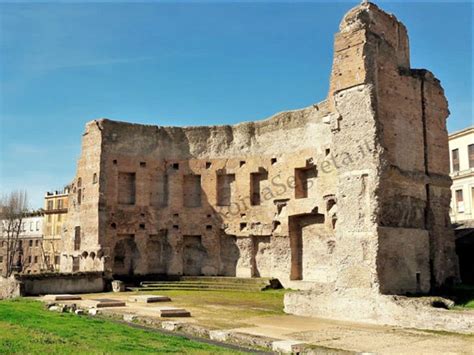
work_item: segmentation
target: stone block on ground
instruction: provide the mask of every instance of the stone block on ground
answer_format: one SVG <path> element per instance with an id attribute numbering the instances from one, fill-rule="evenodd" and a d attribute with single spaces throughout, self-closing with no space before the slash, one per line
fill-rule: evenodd
<path id="1" fill-rule="evenodd" d="M 229 336 L 229 332 L 227 331 L 217 330 L 213 330 L 209 332 L 209 336 L 211 340 L 222 342 L 226 342 L 227 341 Z"/>
<path id="2" fill-rule="evenodd" d="M 153 309 L 156 310 L 160 317 L 189 317 L 191 316 L 190 312 L 186 310 L 181 308 L 169 307 L 158 307 Z"/>
<path id="3" fill-rule="evenodd" d="M 115 299 L 94 299 L 87 302 L 94 308 L 118 307 L 125 307 L 126 303 L 123 301 Z"/>
<path id="4" fill-rule="evenodd" d="M 180 329 L 181 327 L 181 323 L 176 322 L 172 321 L 165 321 L 161 323 L 162 330 L 163 329 L 169 331 L 176 331 Z"/>
<path id="5" fill-rule="evenodd" d="M 90 314 L 88 315 L 95 316 L 97 315 L 101 312 L 96 308 L 91 308 L 92 309 L 89 309 L 88 313 Z"/>
<path id="6" fill-rule="evenodd" d="M 132 322 L 136 320 L 137 318 L 137 316 L 133 314 L 124 314 L 123 316 L 123 320 L 127 322 Z"/>
<path id="7" fill-rule="evenodd" d="M 272 350 L 279 353 L 298 353 L 302 352 L 307 344 L 304 343 L 300 341 L 288 340 L 280 340 L 278 341 L 274 341 L 272 344 Z"/>
<path id="8" fill-rule="evenodd" d="M 130 296 L 128 299 L 129 302 L 142 303 L 147 303 L 166 302 L 170 302 L 171 300 L 169 297 L 160 295 L 136 295 L 134 296 Z"/>
<path id="9" fill-rule="evenodd" d="M 77 295 L 63 294 L 52 294 L 48 295 L 45 295 L 43 298 L 44 301 L 68 301 L 79 300 L 83 299 L 81 297 Z"/>

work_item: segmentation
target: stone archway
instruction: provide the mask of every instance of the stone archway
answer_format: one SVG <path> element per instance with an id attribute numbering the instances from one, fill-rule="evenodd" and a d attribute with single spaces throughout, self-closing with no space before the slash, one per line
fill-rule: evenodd
<path id="1" fill-rule="evenodd" d="M 140 255 L 138 248 L 136 244 L 134 235 L 128 235 L 123 237 L 117 241 L 114 247 L 113 258 L 113 273 L 119 275 L 127 275 L 131 276 L 134 275 L 135 271 Z"/>

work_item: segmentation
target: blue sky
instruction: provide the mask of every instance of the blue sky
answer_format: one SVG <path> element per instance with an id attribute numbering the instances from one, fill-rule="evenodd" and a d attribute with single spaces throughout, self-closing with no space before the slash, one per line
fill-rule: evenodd
<path id="1" fill-rule="evenodd" d="M 75 3 L 64 1 L 60 3 L 37 4 L 28 2 L 0 3 L 0 189 L 0 193 L 20 188 L 27 188 L 33 208 L 41 207 L 44 191 L 59 189 L 73 178 L 80 149 L 81 136 L 86 122 L 101 117 L 140 123 L 164 125 L 193 125 L 230 124 L 242 121 L 262 119 L 282 110 L 301 108 L 326 98 L 332 58 L 333 36 L 343 15 L 358 2 L 263 2 L 97 3 L 86 1 Z M 467 2 L 379 2 L 382 8 L 395 14 L 409 29 L 412 67 L 431 69 L 441 81 L 450 102 L 449 130 L 453 131 L 472 125 L 472 14 L 472 4 Z"/>

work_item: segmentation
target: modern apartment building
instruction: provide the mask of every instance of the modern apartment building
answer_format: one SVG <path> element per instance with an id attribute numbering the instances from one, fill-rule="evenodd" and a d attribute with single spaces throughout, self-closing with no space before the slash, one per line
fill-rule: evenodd
<path id="1" fill-rule="evenodd" d="M 35 273 L 44 269 L 43 236 L 43 216 L 42 212 L 38 211 L 29 214 L 21 220 L 20 232 L 17 238 L 12 236 L 11 230 L 9 239 L 8 236 L 9 224 L 7 220 L 0 220 L 0 275 L 3 275 L 7 269 L 8 255 L 14 256 L 13 266 L 18 272 L 27 273 Z M 10 248 L 8 248 L 8 242 L 10 242 Z"/>
<path id="2" fill-rule="evenodd" d="M 453 181 L 452 188 L 452 194 L 450 214 L 452 223 L 466 222 L 470 220 L 474 220 L 474 132 L 474 125 L 463 130 L 452 133 L 449 137 L 450 161 L 450 174 Z"/>
<path id="3" fill-rule="evenodd" d="M 69 190 L 67 186 L 63 190 L 59 191 L 47 192 L 45 196 L 44 215 L 44 240 L 45 260 L 46 268 L 51 271 L 58 271 L 60 258 L 61 238 L 64 224 L 67 219 L 68 203 L 68 196 Z"/>

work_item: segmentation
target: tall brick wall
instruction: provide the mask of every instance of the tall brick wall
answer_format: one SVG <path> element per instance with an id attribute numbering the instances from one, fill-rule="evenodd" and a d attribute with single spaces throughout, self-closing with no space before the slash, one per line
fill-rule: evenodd
<path id="1" fill-rule="evenodd" d="M 75 182 L 76 192 L 71 194 L 72 205 L 69 232 L 64 241 L 64 270 L 71 270 L 74 264 L 81 270 L 104 270 L 110 274 L 125 275 L 164 273 L 173 275 L 192 274 L 252 277 L 277 277 L 286 285 L 297 288 L 308 284 L 330 290 L 353 290 L 359 294 L 425 292 L 457 275 L 453 241 L 447 225 L 449 189 L 446 128 L 447 104 L 438 81 L 430 73 L 410 69 L 407 31 L 401 23 L 372 4 L 362 4 L 345 15 L 335 39 L 334 61 L 327 100 L 303 109 L 280 113 L 264 121 L 243 123 L 235 126 L 191 127 L 184 128 L 138 125 L 102 119 L 88 124 Z M 73 250 L 73 231 L 76 226 L 82 230 L 80 250 Z M 91 182 L 95 172 L 101 176 L 97 185 Z M 78 206 L 79 184 L 82 190 L 82 203 Z"/>

